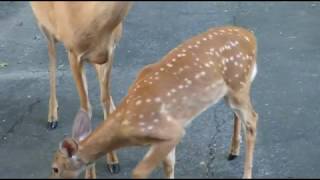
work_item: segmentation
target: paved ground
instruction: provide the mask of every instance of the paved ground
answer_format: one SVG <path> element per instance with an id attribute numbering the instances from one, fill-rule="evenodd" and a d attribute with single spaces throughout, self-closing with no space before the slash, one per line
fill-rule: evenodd
<path id="1" fill-rule="evenodd" d="M 123 37 L 117 49 L 112 77 L 112 93 L 117 104 L 124 96 L 139 69 L 145 65 L 154 62 L 185 39 L 200 32 L 205 31 L 208 27 L 235 23 L 255 31 L 259 44 L 258 73 L 252 89 L 253 104 L 260 116 L 253 172 L 255 178 L 297 178 L 301 177 L 310 178 L 320 177 L 320 142 L 319 99 L 320 85 L 319 80 L 320 60 L 320 3 L 315 2 L 168 2 L 137 2 L 126 19 Z M 46 131 L 48 92 L 48 65 L 47 46 L 36 25 L 30 8 L 27 2 L 0 2 L 0 63 L 8 63 L 6 67 L 0 69 L 0 178 L 44 178 L 49 174 L 52 152 L 58 147 L 58 143 L 64 136 L 70 134 L 73 118 L 79 107 L 79 101 L 62 44 L 58 48 L 58 98 L 60 107 L 59 111 L 61 123 L 56 131 Z M 239 158 L 230 162 L 226 160 L 232 126 L 232 112 L 222 102 L 209 109 L 196 119 L 183 140 L 177 149 L 176 177 L 181 178 L 214 178 L 242 178 L 244 153 L 243 147 Z M 129 177 L 131 171 L 144 154 L 146 148 L 131 148 L 118 151 L 122 170 L 119 175 L 112 176 L 104 170 L 104 159 L 99 160 L 97 164 L 98 178 L 112 178 Z M 93 68 L 88 66 L 89 91 L 92 104 L 95 125 L 103 118 L 99 100 L 99 89 Z M 157 178 L 162 177 L 162 169 L 157 169 L 151 176 Z M 206 165 L 211 160 L 213 166 L 207 174 Z M 209 147 L 213 147 L 213 154 L 209 155 Z"/>

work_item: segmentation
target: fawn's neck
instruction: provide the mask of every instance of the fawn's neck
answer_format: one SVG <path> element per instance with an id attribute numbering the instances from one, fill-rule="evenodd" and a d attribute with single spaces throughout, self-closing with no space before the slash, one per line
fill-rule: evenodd
<path id="1" fill-rule="evenodd" d="M 120 124 L 117 120 L 111 116 L 113 114 L 110 114 L 109 118 L 105 121 L 100 124 L 89 136 L 82 141 L 80 142 L 79 149 L 79 157 L 87 163 L 92 162 L 93 162 L 99 158 L 107 153 L 119 148 L 125 145 L 125 139 L 121 134 L 119 130 Z"/>

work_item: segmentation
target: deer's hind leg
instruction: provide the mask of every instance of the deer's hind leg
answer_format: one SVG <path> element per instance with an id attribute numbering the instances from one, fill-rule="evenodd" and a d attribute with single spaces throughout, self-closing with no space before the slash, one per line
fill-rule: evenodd
<path id="1" fill-rule="evenodd" d="M 254 153 L 255 144 L 256 138 L 256 129 L 257 127 L 258 115 L 255 111 L 251 103 L 250 94 L 250 85 L 247 86 L 249 87 L 246 87 L 236 92 L 231 92 L 227 95 L 228 97 L 230 107 L 231 107 L 236 115 L 236 116 L 241 120 L 237 122 L 235 122 L 235 126 L 237 125 L 236 129 L 240 129 L 240 125 L 239 123 L 243 124 L 246 144 L 246 148 L 244 168 L 244 173 L 243 177 L 246 178 L 251 178 L 252 176 L 253 157 Z M 240 134 L 240 130 L 236 130 L 238 134 Z M 237 136 L 237 134 L 236 135 L 233 136 Z"/>
<path id="2" fill-rule="evenodd" d="M 174 178 L 175 158 L 175 147 L 167 156 L 163 162 L 163 166 L 166 179 L 167 178 L 173 179 Z"/>
<path id="3" fill-rule="evenodd" d="M 241 122 L 238 114 L 234 112 L 233 114 L 234 118 L 233 132 L 230 147 L 229 149 L 228 160 L 233 160 L 237 157 L 239 156 L 240 152 L 241 133 Z M 230 104 L 228 98 L 229 97 L 225 97 L 226 104 L 227 103 L 230 107 Z"/>

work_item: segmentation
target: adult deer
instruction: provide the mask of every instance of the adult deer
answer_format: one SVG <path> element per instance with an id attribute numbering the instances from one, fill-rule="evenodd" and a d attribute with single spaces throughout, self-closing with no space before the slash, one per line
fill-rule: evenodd
<path id="1" fill-rule="evenodd" d="M 229 154 L 230 160 L 239 155 L 241 123 L 243 124 L 246 140 L 246 149 L 243 178 L 251 178 L 252 174 L 253 153 L 255 144 L 258 115 L 251 104 L 250 95 L 251 84 L 257 72 L 256 57 L 256 40 L 254 35 L 244 28 L 233 26 L 211 28 L 211 29 L 186 41 L 171 51 L 158 62 L 146 67 L 141 71 L 133 84 L 129 89 L 128 94 L 122 101 L 115 111 L 110 114 L 107 121 L 102 122 L 91 134 L 87 114 L 81 113 L 82 121 L 75 121 L 74 126 L 88 127 L 82 129 L 74 128 L 73 134 L 78 134 L 71 138 L 67 138 L 62 141 L 59 149 L 56 153 L 52 165 L 52 177 L 77 177 L 83 168 L 89 166 L 105 153 L 122 147 L 141 145 L 151 145 L 150 150 L 133 171 L 133 177 L 138 178 L 147 177 L 158 164 L 163 162 L 166 177 L 174 178 L 175 148 L 185 133 L 185 127 L 199 114 L 224 97 L 235 114 L 233 135 Z"/>
<path id="2" fill-rule="evenodd" d="M 47 39 L 48 45 L 50 80 L 50 93 L 48 119 L 48 128 L 55 129 L 58 123 L 58 103 L 56 95 L 56 56 L 55 43 L 62 42 L 67 50 L 69 63 L 70 63 L 72 72 L 80 99 L 80 108 L 87 113 L 90 119 L 92 115 L 91 105 L 90 105 L 84 68 L 84 62 L 88 62 L 93 64 L 96 70 L 100 86 L 101 100 L 105 120 L 114 107 L 110 91 L 110 76 L 113 59 L 114 49 L 121 38 L 123 22 L 133 4 L 129 2 L 31 2 L 31 6 L 39 27 Z M 114 151 L 108 154 L 108 167 L 111 172 L 119 172 L 119 167 L 117 157 Z"/>

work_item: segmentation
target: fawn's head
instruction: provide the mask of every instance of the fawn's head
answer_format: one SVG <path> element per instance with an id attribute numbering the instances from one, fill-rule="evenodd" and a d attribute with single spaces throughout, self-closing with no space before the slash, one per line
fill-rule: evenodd
<path id="1" fill-rule="evenodd" d="M 59 145 L 59 149 L 56 151 L 52 161 L 51 174 L 49 178 L 74 178 L 78 177 L 81 172 L 86 168 L 87 164 L 86 162 L 82 160 L 79 156 L 79 142 L 89 135 L 91 131 L 91 124 L 90 119 L 87 113 L 83 111 L 79 111 L 74 121 L 72 134 L 72 138 L 68 137 L 63 140 Z"/>

